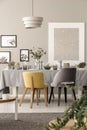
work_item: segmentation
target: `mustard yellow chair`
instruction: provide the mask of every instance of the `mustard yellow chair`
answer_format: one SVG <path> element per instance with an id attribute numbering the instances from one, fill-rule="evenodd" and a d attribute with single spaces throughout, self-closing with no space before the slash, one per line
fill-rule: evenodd
<path id="1" fill-rule="evenodd" d="M 47 105 L 48 100 L 47 102 L 48 97 L 47 90 L 48 86 L 44 83 L 44 77 L 43 72 L 23 72 L 23 78 L 25 87 L 24 85 L 24 91 L 22 97 L 20 101 L 20 105 L 19 103 L 20 107 L 24 99 L 25 95 L 28 89 L 29 90 L 30 88 L 31 92 L 30 104 L 30 108 L 32 108 L 33 101 L 34 99 L 34 94 L 36 90 L 36 96 L 37 106 L 38 104 L 39 98 L 39 94 L 38 94 L 40 89 L 43 89 L 44 91 L 44 95 L 45 103 L 46 107 Z"/>

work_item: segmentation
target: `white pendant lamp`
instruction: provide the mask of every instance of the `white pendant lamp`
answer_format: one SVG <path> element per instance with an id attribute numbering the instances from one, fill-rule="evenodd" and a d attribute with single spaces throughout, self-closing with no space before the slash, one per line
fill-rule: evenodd
<path id="1" fill-rule="evenodd" d="M 43 19 L 43 17 L 38 17 L 34 16 L 33 9 L 33 0 L 32 1 L 32 16 L 22 18 L 22 20 L 24 23 L 25 28 L 27 29 L 31 29 L 40 27 L 42 23 Z"/>

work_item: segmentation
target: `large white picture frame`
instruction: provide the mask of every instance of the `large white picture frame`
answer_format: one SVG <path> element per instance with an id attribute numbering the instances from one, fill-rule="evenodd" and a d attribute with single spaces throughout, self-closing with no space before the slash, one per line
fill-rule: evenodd
<path id="1" fill-rule="evenodd" d="M 50 63 L 54 62 L 55 58 L 54 60 L 54 50 L 55 52 L 54 47 L 55 43 L 53 42 L 55 41 L 54 37 L 55 39 L 54 34 L 55 29 L 78 29 L 78 49 L 79 47 L 78 52 L 78 59 L 75 60 L 78 61 L 84 62 L 85 60 L 85 51 L 84 36 L 84 30 L 85 32 L 84 27 L 85 26 L 84 23 L 49 23 L 48 26 L 48 62 Z M 65 58 L 64 60 L 66 60 Z"/>

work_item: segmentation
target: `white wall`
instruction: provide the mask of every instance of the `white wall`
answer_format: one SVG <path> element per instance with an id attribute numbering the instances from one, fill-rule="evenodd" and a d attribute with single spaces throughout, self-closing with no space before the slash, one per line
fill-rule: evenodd
<path id="1" fill-rule="evenodd" d="M 85 22 L 86 25 L 87 23 L 87 0 L 34 0 L 34 10 L 35 16 L 40 16 L 44 17 L 44 21 L 42 27 L 40 28 L 30 30 L 26 30 L 24 27 L 22 20 L 22 17 L 31 15 L 31 0 L 0 0 L 0 34 L 2 35 L 6 34 L 10 35 L 15 34 L 17 35 L 17 48 L 0 48 L 0 51 L 7 51 L 7 50 L 11 51 L 11 59 L 17 62 L 19 62 L 20 58 L 20 49 L 26 49 L 26 48 L 30 49 L 34 46 L 38 46 L 41 47 L 46 50 L 48 49 L 48 23 L 51 22 Z M 47 55 L 43 57 L 44 62 L 47 62 L 48 58 Z M 1 69 L 6 66 L 4 65 L 0 65 L 0 69 Z M 86 36 L 86 40 L 87 40 L 87 36 L 85 35 Z M 86 50 L 87 50 L 87 46 L 86 45 Z M 85 56 L 86 54 L 87 56 L 87 51 L 86 52 Z M 86 60 L 87 62 L 87 57 Z"/>

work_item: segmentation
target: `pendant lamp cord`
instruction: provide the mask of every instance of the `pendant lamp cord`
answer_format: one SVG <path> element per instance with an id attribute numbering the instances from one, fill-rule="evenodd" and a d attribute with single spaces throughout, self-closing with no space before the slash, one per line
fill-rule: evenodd
<path id="1" fill-rule="evenodd" d="M 34 14 L 34 7 L 33 9 L 34 0 L 32 0 L 32 17 Z"/>

